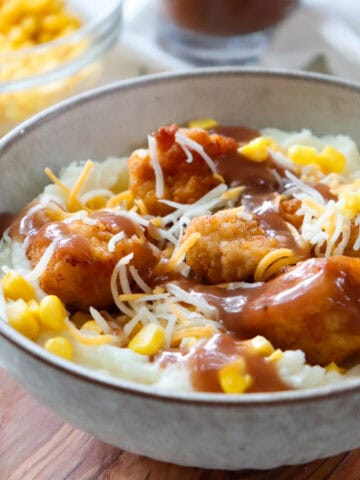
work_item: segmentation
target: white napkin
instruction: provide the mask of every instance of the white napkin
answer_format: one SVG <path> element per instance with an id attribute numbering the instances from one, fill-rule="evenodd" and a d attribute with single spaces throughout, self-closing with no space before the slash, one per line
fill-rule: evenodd
<path id="1" fill-rule="evenodd" d="M 267 67 L 316 70 L 334 74 L 352 80 L 360 80 L 360 0 L 303 0 L 298 10 L 280 25 L 276 29 L 265 52 L 257 62 L 258 66 Z M 192 65 L 163 51 L 156 42 L 156 17 L 152 8 L 154 0 L 125 0 L 124 23 L 121 47 L 133 53 L 132 62 L 138 62 L 142 67 L 143 73 L 151 71 L 184 69 Z"/>
<path id="2" fill-rule="evenodd" d="M 277 29 L 265 53 L 258 62 L 259 66 L 303 69 L 318 63 L 319 58 L 323 60 L 321 70 L 326 70 L 330 73 L 352 80 L 360 80 L 360 0 L 346 0 L 339 1 L 331 0 L 306 0 L 304 6 L 296 12 Z"/>

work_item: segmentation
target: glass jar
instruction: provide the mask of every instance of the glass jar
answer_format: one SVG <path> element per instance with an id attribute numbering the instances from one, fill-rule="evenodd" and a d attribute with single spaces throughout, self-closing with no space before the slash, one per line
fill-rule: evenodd
<path id="1" fill-rule="evenodd" d="M 74 33 L 54 41 L 33 47 L 0 54 L 0 136 L 8 131 L 23 120 L 54 103 L 74 94 L 84 91 L 99 84 L 103 74 L 103 63 L 104 55 L 117 40 L 120 29 L 122 0 L 92 0 L 87 2 L 68 0 L 67 4 L 69 11 L 73 12 L 82 20 L 82 27 Z"/>
<path id="2" fill-rule="evenodd" d="M 298 4 L 298 0 L 157 0 L 158 7 L 161 15 L 161 20 L 159 24 L 159 41 L 163 48 L 182 58 L 201 64 L 215 64 L 248 63 L 256 59 L 261 53 L 266 45 L 270 33 Z"/>

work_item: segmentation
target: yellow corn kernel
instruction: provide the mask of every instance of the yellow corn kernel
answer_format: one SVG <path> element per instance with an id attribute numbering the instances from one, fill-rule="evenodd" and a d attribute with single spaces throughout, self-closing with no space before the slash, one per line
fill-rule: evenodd
<path id="1" fill-rule="evenodd" d="M 93 332 L 99 335 L 102 333 L 103 333 L 101 328 L 94 320 L 90 320 L 90 321 L 85 322 L 80 329 L 81 330 L 83 331 L 84 330 Z"/>
<path id="2" fill-rule="evenodd" d="M 146 325 L 133 337 L 128 346 L 130 349 L 137 353 L 145 355 L 153 355 L 159 351 L 163 347 L 165 340 L 165 332 L 164 328 L 156 324 L 150 323 Z"/>
<path id="3" fill-rule="evenodd" d="M 295 163 L 301 165 L 308 165 L 313 164 L 318 165 L 318 154 L 315 148 L 313 147 L 302 145 L 294 145 L 289 148 L 287 154 L 290 159 Z"/>
<path id="4" fill-rule="evenodd" d="M 62 330 L 65 326 L 65 320 L 67 317 L 67 313 L 65 308 L 59 297 L 53 295 L 49 295 L 44 297 L 41 301 L 39 306 L 40 320 L 41 324 L 45 327 L 52 330 L 58 331 Z"/>
<path id="5" fill-rule="evenodd" d="M 221 368 L 218 373 L 220 384 L 224 393 L 231 394 L 240 394 L 246 392 L 253 382 L 252 377 L 246 371 L 246 364 L 244 358 L 240 358 L 230 363 Z"/>
<path id="6" fill-rule="evenodd" d="M 259 335 L 255 337 L 251 340 L 251 342 L 252 346 L 258 355 L 265 356 L 265 357 L 269 356 L 274 352 L 274 348 L 272 345 L 265 337 Z"/>
<path id="7" fill-rule="evenodd" d="M 14 26 L 11 30 L 8 36 L 9 41 L 15 46 L 19 46 L 20 45 L 28 39 L 28 35 L 26 33 L 22 28 L 18 26 Z"/>
<path id="8" fill-rule="evenodd" d="M 30 300 L 27 304 L 29 309 L 37 318 L 40 322 L 40 317 L 39 304 L 34 300 Z"/>
<path id="9" fill-rule="evenodd" d="M 90 321 L 94 320 L 93 319 L 89 313 L 78 311 L 71 316 L 71 322 L 76 325 L 77 328 L 81 328 L 86 322 Z"/>
<path id="10" fill-rule="evenodd" d="M 218 125 L 217 121 L 211 118 L 205 118 L 201 119 L 196 119 L 188 122 L 188 127 L 190 128 L 194 128 L 209 129 Z"/>
<path id="11" fill-rule="evenodd" d="M 251 160 L 256 162 L 260 162 L 265 161 L 268 157 L 268 149 L 273 146 L 274 146 L 274 142 L 272 138 L 268 137 L 258 137 L 245 145 L 239 148 L 239 152 L 243 155 Z"/>
<path id="12" fill-rule="evenodd" d="M 71 343 L 67 338 L 59 336 L 60 337 L 55 337 L 51 338 L 45 342 L 44 347 L 47 351 L 53 354 L 63 358 L 67 360 L 72 360 L 73 356 L 73 347 Z"/>
<path id="13" fill-rule="evenodd" d="M 24 300 L 20 299 L 16 301 L 7 305 L 7 316 L 9 325 L 28 338 L 34 340 L 38 337 L 40 330 L 40 326 L 39 321 L 37 316 L 28 306 Z"/>
<path id="14" fill-rule="evenodd" d="M 25 17 L 24 17 L 21 23 L 21 26 L 24 32 L 25 32 L 30 36 L 34 35 L 37 31 L 39 27 L 39 23 L 36 17 L 34 16 L 29 15 Z"/>
<path id="15" fill-rule="evenodd" d="M 56 33 L 62 29 L 67 23 L 65 16 L 60 14 L 49 14 L 42 19 L 41 24 L 42 28 L 47 32 Z"/>
<path id="16" fill-rule="evenodd" d="M 30 301 L 35 299 L 35 291 L 32 285 L 24 278 L 20 275 L 13 271 L 8 271 L 5 275 L 1 281 L 4 295 L 6 299 L 17 300 L 22 299 L 26 302 Z"/>
<path id="17" fill-rule="evenodd" d="M 283 352 L 279 349 L 277 349 L 268 357 L 268 361 L 273 362 L 278 362 L 283 356 Z"/>
<path id="18" fill-rule="evenodd" d="M 98 195 L 88 200 L 88 201 L 86 204 L 86 206 L 92 210 L 96 210 L 105 208 L 107 202 L 107 198 L 101 195 Z"/>
<path id="19" fill-rule="evenodd" d="M 334 148 L 330 146 L 326 146 L 319 155 L 319 165 L 323 173 L 327 174 L 330 173 L 342 173 L 346 166 L 346 158 L 341 152 Z"/>
<path id="20" fill-rule="evenodd" d="M 352 218 L 356 216 L 360 211 L 360 192 L 344 191 L 339 194 L 339 198 L 341 207 L 341 213 L 347 217 Z"/>
<path id="21" fill-rule="evenodd" d="M 340 367 L 334 362 L 332 362 L 326 366 L 326 371 L 331 372 L 336 372 L 340 374 L 342 374 L 346 373 L 346 369 Z"/>

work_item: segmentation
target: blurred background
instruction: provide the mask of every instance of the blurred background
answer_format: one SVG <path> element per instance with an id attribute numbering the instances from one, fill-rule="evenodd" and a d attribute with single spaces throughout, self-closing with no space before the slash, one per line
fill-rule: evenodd
<path id="1" fill-rule="evenodd" d="M 43 0 L 0 0 L 0 136 L 31 115 L 67 97 L 110 82 L 156 72 L 185 70 L 192 67 L 238 65 L 298 69 L 326 73 L 354 81 L 360 81 L 360 0 Z"/>

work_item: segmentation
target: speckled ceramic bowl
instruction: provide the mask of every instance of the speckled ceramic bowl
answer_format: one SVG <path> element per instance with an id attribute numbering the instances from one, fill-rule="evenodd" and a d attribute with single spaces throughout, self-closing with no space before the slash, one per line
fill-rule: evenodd
<path id="1" fill-rule="evenodd" d="M 283 464 L 295 464 L 334 454 L 360 446 L 360 420 L 359 409 L 360 379 L 356 383 L 306 391 L 230 396 L 207 394 L 159 394 L 148 388 L 100 375 L 53 357 L 0 321 L 0 361 L 15 379 L 33 395 L 71 423 L 93 434 L 102 440 L 127 450 L 162 460 L 192 466 L 229 469 L 274 467 Z M 66 102 L 49 110 L 24 124 L 0 141 L 0 210 L 18 210 L 42 189 L 45 179 L 42 169 L 46 166 L 56 169 L 76 159 L 102 159 L 109 154 L 126 154 L 144 141 L 146 134 L 160 125 L 176 121 L 181 123 L 193 118 L 214 117 L 221 123 L 246 125 L 256 128 L 271 126 L 287 129 L 309 128 L 318 133 L 347 133 L 360 143 L 360 87 L 318 76 L 246 70 L 210 70 L 144 78 L 104 88 Z"/>

